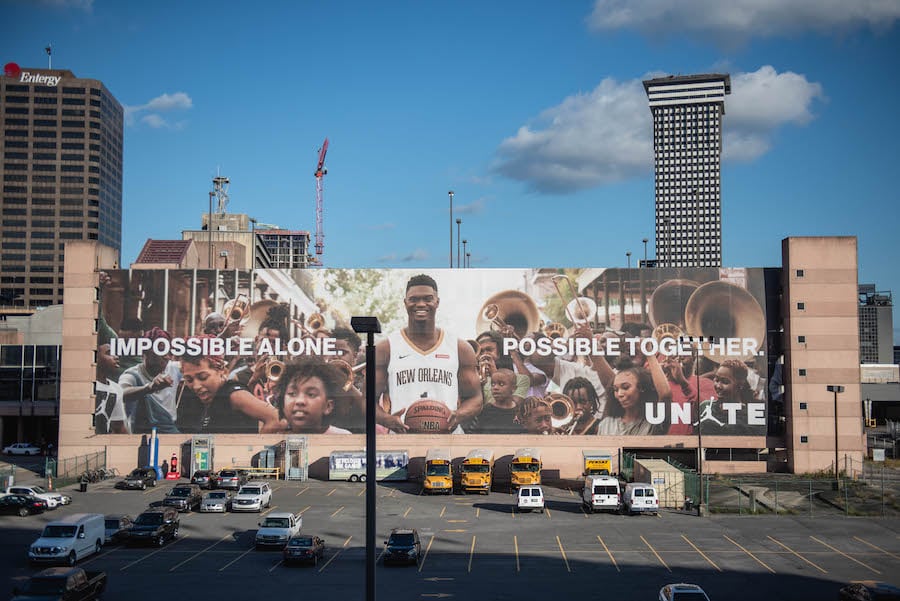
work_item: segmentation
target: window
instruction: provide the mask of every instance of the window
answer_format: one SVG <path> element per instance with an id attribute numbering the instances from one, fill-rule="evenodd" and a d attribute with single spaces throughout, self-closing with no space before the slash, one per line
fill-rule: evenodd
<path id="1" fill-rule="evenodd" d="M 804 377 L 807 375 L 807 370 L 804 368 L 800 368 L 799 371 L 799 376 Z"/>
<path id="2" fill-rule="evenodd" d="M 806 435 L 801 435 L 800 440 L 801 443 L 808 443 L 808 436 Z"/>
<path id="3" fill-rule="evenodd" d="M 803 269 L 797 269 L 795 273 L 797 278 L 803 278 L 805 274 Z"/>
<path id="4" fill-rule="evenodd" d="M 798 335 L 798 343 L 803 344 L 807 343 L 806 342 L 806 338 L 804 335 L 800 335 L 799 337 Z"/>
<path id="5" fill-rule="evenodd" d="M 799 409 L 802 410 L 807 410 L 808 406 L 809 405 L 805 402 L 800 402 L 799 405 Z"/>
<path id="6" fill-rule="evenodd" d="M 805 302 L 798 302 L 797 305 L 797 310 L 805 310 Z"/>

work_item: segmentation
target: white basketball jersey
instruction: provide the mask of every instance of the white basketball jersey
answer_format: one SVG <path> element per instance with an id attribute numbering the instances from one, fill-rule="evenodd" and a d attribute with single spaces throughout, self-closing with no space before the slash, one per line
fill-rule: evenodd
<path id="1" fill-rule="evenodd" d="M 423 398 L 442 402 L 453 411 L 457 410 L 459 395 L 459 385 L 457 380 L 459 364 L 457 337 L 442 330 L 437 345 L 423 352 L 409 342 L 402 329 L 389 335 L 390 357 L 387 372 L 389 381 L 388 390 L 391 400 L 391 412 L 396 413 L 401 409 L 407 408 L 414 402 Z"/>

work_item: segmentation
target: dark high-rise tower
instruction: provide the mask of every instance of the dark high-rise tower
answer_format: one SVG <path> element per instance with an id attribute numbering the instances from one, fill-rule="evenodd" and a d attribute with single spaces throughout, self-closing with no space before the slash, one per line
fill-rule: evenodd
<path id="1" fill-rule="evenodd" d="M 69 70 L 20 68 L 10 62 L 0 77 L 0 112 L 4 121 L 0 137 L 4 160 L 0 163 L 2 230 L 0 237 L 0 289 L 4 295 L 1 303 L 29 307 L 61 303 L 63 299 L 63 246 L 68 240 L 96 240 L 115 249 L 121 249 L 123 136 L 123 107 L 99 80 L 78 78 Z"/>
<path id="2" fill-rule="evenodd" d="M 721 266 L 721 230 L 720 160 L 722 148 L 722 124 L 725 96 L 731 92 L 730 76 L 726 74 L 703 74 L 705 75 L 672 76 L 643 81 L 653 118 L 654 130 L 656 241 L 658 266 Z"/>

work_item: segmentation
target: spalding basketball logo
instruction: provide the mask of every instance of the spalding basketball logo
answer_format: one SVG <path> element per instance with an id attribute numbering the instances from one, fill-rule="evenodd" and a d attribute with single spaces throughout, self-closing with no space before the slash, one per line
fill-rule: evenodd
<path id="1" fill-rule="evenodd" d="M 11 78 L 16 78 L 20 76 L 21 69 L 17 63 L 11 62 L 4 65 L 4 75 Z"/>
<path id="2" fill-rule="evenodd" d="M 445 406 L 441 405 L 418 404 L 412 408 L 412 415 L 426 412 L 430 413 L 435 412 L 439 413 L 445 410 Z M 436 432 L 442 430 L 443 424 L 439 421 L 431 421 L 426 418 L 418 422 L 418 429 L 421 431 L 434 431 Z"/>

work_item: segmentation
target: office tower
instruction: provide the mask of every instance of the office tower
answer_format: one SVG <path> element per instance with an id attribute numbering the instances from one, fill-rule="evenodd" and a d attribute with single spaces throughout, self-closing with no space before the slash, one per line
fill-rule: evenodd
<path id="1" fill-rule="evenodd" d="M 876 291 L 875 284 L 860 284 L 858 288 L 859 302 L 858 312 L 859 318 L 860 363 L 892 364 L 893 357 L 892 295 L 890 291 Z"/>
<path id="2" fill-rule="evenodd" d="M 0 304 L 33 307 L 61 303 L 63 299 L 63 249 L 66 242 L 72 240 L 95 240 L 117 250 L 121 249 L 122 194 L 123 108 L 101 81 L 76 77 L 71 71 L 54 69 L 23 69 L 9 62 L 0 78 L 0 110 L 3 120 L 0 142 L 4 158 L 0 164 L 2 228 L 0 260 L 0 290 L 4 294 Z"/>
<path id="3" fill-rule="evenodd" d="M 256 230 L 257 235 L 269 251 L 272 258 L 272 267 L 284 269 L 304 269 L 310 267 L 310 232 L 301 230 L 267 229 L 261 227 Z"/>
<path id="4" fill-rule="evenodd" d="M 721 236 L 720 160 L 722 148 L 722 121 L 725 97 L 731 92 L 730 76 L 726 74 L 697 75 L 661 77 L 643 82 L 653 118 L 654 131 L 656 242 L 658 265 L 668 267 L 721 266 Z"/>

